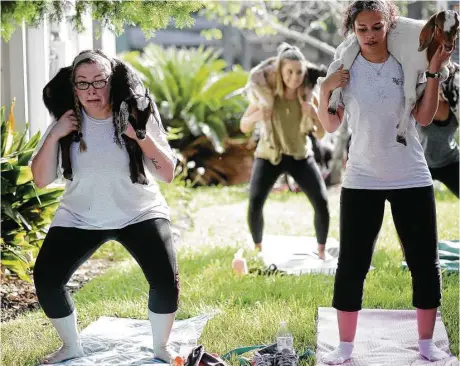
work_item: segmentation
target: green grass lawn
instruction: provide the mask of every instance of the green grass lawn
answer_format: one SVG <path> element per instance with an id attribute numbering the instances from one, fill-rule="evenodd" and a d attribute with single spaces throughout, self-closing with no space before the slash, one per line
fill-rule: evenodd
<path id="1" fill-rule="evenodd" d="M 233 247 L 209 248 L 181 248 L 178 254 L 181 273 L 181 302 L 177 317 L 183 319 L 211 310 L 219 309 L 220 313 L 208 322 L 200 340 L 208 351 L 222 353 L 239 346 L 273 342 L 280 320 L 287 320 L 294 336 L 296 349 L 314 348 L 316 343 L 316 327 L 317 307 L 331 307 L 333 276 L 318 275 L 262 277 L 249 275 L 241 278 L 233 275 L 230 270 L 231 262 L 235 248 L 242 242 L 236 242 Z M 142 319 L 147 319 L 147 305 L 148 287 L 143 275 L 136 265 L 129 261 L 123 263 L 87 284 L 74 296 L 79 315 L 79 325 L 81 330 L 102 315 Z M 409 273 L 401 269 L 402 254 L 399 248 L 395 247 L 396 237 L 390 216 L 387 211 L 372 265 L 377 269 L 370 272 L 366 282 L 363 308 L 411 309 L 411 283 Z M 2 326 L 2 365 L 34 365 L 46 354 L 57 348 L 60 343 L 56 334 L 42 312 L 38 311 L 26 314 Z M 459 356 L 458 330 L 459 326 L 459 276 L 444 274 L 442 316 L 448 331 L 452 352 Z M 444 193 L 437 200 L 439 234 L 440 238 L 458 238 L 458 201 Z M 191 200 L 192 207 L 200 205 L 220 205 L 246 200 L 248 195 L 240 186 L 229 189 L 201 189 L 194 191 Z M 116 243 L 111 243 L 99 251 L 98 255 L 126 258 L 126 252 Z M 305 198 L 294 194 L 271 195 L 270 201 L 283 200 L 292 204 L 305 204 Z M 334 212 L 331 225 L 336 225 L 337 218 Z M 315 365 L 313 359 L 304 364 Z M 336 230 L 332 230 L 330 234 L 336 237 Z"/>

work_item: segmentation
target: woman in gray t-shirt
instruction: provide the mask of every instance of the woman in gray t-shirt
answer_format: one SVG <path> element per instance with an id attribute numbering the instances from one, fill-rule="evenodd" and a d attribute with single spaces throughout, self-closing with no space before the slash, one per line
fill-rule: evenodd
<path id="1" fill-rule="evenodd" d="M 417 129 L 431 175 L 432 179 L 440 181 L 447 186 L 452 193 L 459 197 L 459 177 L 460 179 L 459 164 L 460 150 L 455 137 L 457 133 L 459 125 L 458 114 L 460 65 L 453 64 L 450 71 L 450 76 L 446 81 L 442 83 L 439 89 L 439 106 L 431 124 L 427 126 L 417 125 Z"/>
<path id="2" fill-rule="evenodd" d="M 45 88 L 46 95 L 57 95 L 47 104 L 54 115 L 53 106 L 62 107 L 62 95 L 71 95 L 64 100 L 72 107 L 48 128 L 32 157 L 31 166 L 35 183 L 41 188 L 53 182 L 62 172 L 60 168 L 60 139 L 77 130 L 82 133 L 85 145 L 73 143 L 70 148 L 73 179 L 66 182 L 65 190 L 55 216 L 38 255 L 34 270 L 34 281 L 38 299 L 43 310 L 55 327 L 63 343 L 63 347 L 46 358 L 44 363 L 52 364 L 84 356 L 77 328 L 76 310 L 65 285 L 77 268 L 108 240 L 117 240 L 131 253 L 142 269 L 149 284 L 148 315 L 152 327 L 154 356 L 169 363 L 175 355 L 167 344 L 178 305 L 179 281 L 176 257 L 171 234 L 168 208 L 153 177 L 169 182 L 173 179 L 176 160 L 167 140 L 157 109 L 153 102 L 136 88 L 135 94 L 139 110 L 145 111 L 150 102 L 153 110 L 146 126 L 147 134 L 143 140 L 137 138 L 133 127 L 130 122 L 122 133 L 137 143 L 141 150 L 148 185 L 133 183 L 130 178 L 129 157 L 124 136 L 118 135 L 111 94 L 122 92 L 114 86 L 120 79 L 114 76 L 114 61 L 100 51 L 83 51 L 73 61 L 70 82 L 69 75 L 57 76 Z M 53 92 L 48 90 L 60 76 L 64 85 Z M 119 146 L 115 137 L 124 141 Z M 126 81 L 121 81 L 121 89 Z"/>
<path id="3" fill-rule="evenodd" d="M 394 223 L 412 276 L 413 290 L 413 305 L 417 310 L 419 354 L 431 361 L 437 361 L 450 356 L 436 346 L 432 340 L 437 310 L 441 303 L 441 276 L 437 248 L 436 214 L 432 181 L 414 124 L 429 125 L 437 109 L 439 81 L 428 76 L 438 73 L 443 62 L 449 58 L 452 51 L 441 47 L 436 50 L 429 64 L 425 91 L 413 110 L 407 133 L 407 147 L 397 142 L 397 125 L 404 112 L 404 80 L 402 67 L 389 52 L 387 46 L 387 35 L 397 18 L 397 8 L 395 2 L 388 0 L 368 1 L 353 1 L 345 12 L 344 26 L 345 34 L 351 31 L 355 33 L 360 47 L 360 53 L 349 70 L 340 69 L 337 61 L 330 65 L 328 75 L 321 86 L 320 103 L 318 116 L 326 131 L 333 132 L 339 127 L 345 114 L 352 133 L 350 152 L 342 185 L 340 215 L 340 251 L 334 288 L 333 307 L 337 309 L 340 343 L 334 351 L 326 355 L 322 361 L 327 364 L 341 364 L 352 357 L 353 344 L 357 328 L 358 314 L 362 307 L 363 285 L 371 263 L 374 246 L 383 221 L 386 200 L 390 203 Z M 331 93 L 338 87 L 343 87 L 343 102 L 336 115 L 328 114 L 328 103 Z"/>

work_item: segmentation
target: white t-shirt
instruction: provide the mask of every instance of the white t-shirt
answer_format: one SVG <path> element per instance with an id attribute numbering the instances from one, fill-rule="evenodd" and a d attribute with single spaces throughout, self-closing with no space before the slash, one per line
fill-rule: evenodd
<path id="1" fill-rule="evenodd" d="M 88 150 L 80 153 L 78 143 L 72 143 L 71 148 L 71 158 L 73 174 L 73 181 L 66 180 L 65 190 L 51 226 L 72 227 L 92 230 L 119 229 L 131 224 L 154 218 L 162 218 L 169 219 L 169 209 L 153 176 L 156 172 L 155 166 L 146 158 L 143 164 L 149 185 L 133 184 L 130 179 L 129 162 L 129 157 L 122 140 L 122 149 L 114 141 L 114 127 L 111 118 L 104 120 L 97 120 L 90 117 L 82 110 L 83 119 L 82 124 L 82 131 Z M 161 132 L 152 118 L 147 122 L 147 130 L 161 149 L 176 163 L 176 159 L 167 141 L 165 134 Z M 51 129 L 58 122 L 54 122 L 48 128 L 32 156 L 31 162 L 38 152 Z M 57 178 L 62 175 L 61 153 L 59 148 L 56 164 L 58 174 Z"/>
<path id="2" fill-rule="evenodd" d="M 397 125 L 404 110 L 403 70 L 401 66 L 391 54 L 389 58 L 384 64 L 370 63 L 359 54 L 350 70 L 350 80 L 343 90 L 343 105 L 352 134 L 350 149 L 342 186 L 346 188 L 359 189 L 398 189 L 431 186 L 432 181 L 415 126 L 416 121 L 412 116 L 407 133 L 407 146 L 396 142 Z M 337 67 L 339 60 L 330 65 L 328 74 Z M 376 73 L 381 69 L 380 76 Z"/>

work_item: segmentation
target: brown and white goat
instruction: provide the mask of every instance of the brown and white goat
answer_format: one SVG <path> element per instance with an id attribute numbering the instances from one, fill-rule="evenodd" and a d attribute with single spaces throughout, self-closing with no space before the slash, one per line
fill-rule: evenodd
<path id="1" fill-rule="evenodd" d="M 455 11 L 447 10 L 436 13 L 427 21 L 416 20 L 403 17 L 399 17 L 394 28 L 390 29 L 387 39 L 388 50 L 402 66 L 404 77 L 405 110 L 401 120 L 399 121 L 396 140 L 406 146 L 406 133 L 413 109 L 417 100 L 423 93 L 426 83 L 417 84 L 420 78 L 428 69 L 429 63 L 440 44 L 447 50 L 454 50 L 459 28 L 459 16 Z M 341 60 L 336 63 L 337 68 L 343 63 L 343 69 L 350 69 L 356 57 L 361 52 L 356 35 L 352 35 L 337 48 L 334 60 Z M 338 88 L 333 91 L 329 101 L 328 110 L 330 114 L 335 114 L 339 104 L 342 88 Z M 447 66 L 449 60 L 442 65 L 441 80 L 446 80 L 449 74 Z"/>

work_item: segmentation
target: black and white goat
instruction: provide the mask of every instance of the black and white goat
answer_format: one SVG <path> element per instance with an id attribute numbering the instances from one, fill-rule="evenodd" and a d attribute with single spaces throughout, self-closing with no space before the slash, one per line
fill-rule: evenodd
<path id="1" fill-rule="evenodd" d="M 154 113 L 156 109 L 152 100 L 137 74 L 124 62 L 118 59 L 112 59 L 111 98 L 113 113 L 113 120 L 115 132 L 114 141 L 121 147 L 123 138 L 129 157 L 130 176 L 132 183 L 148 184 L 143 163 L 143 153 L 137 142 L 133 140 L 124 134 L 129 122 L 133 126 L 138 139 L 144 139 L 146 135 L 146 126 L 150 117 L 154 118 L 157 123 L 161 123 Z M 51 115 L 58 121 L 67 110 L 74 110 L 76 116 L 78 116 L 76 109 L 73 85 L 71 78 L 72 72 L 72 67 L 63 67 L 43 89 L 43 97 L 44 103 Z M 61 151 L 63 175 L 67 180 L 72 180 L 73 176 L 70 154 L 71 143 L 81 141 L 81 120 L 79 120 L 79 129 L 59 140 Z"/>
<path id="2" fill-rule="evenodd" d="M 446 10 L 434 14 L 427 22 L 403 17 L 399 17 L 394 28 L 390 29 L 387 38 L 387 45 L 389 51 L 401 65 L 404 73 L 404 84 L 405 106 L 404 114 L 398 125 L 396 141 L 406 145 L 406 133 L 410 119 L 411 112 L 415 105 L 417 100 L 422 94 L 426 85 L 425 83 L 417 84 L 420 76 L 426 72 L 430 61 L 440 44 L 447 50 L 455 49 L 455 43 L 458 36 L 459 26 L 459 16 L 455 11 Z M 341 59 L 337 66 L 343 63 L 343 69 L 350 69 L 360 50 L 356 35 L 352 35 L 337 48 L 334 60 Z M 329 114 L 335 114 L 338 107 L 342 88 L 338 88 L 333 91 L 329 101 L 328 110 Z M 441 75 L 441 81 L 446 80 L 449 74 L 447 66 L 451 60 L 447 60 L 442 66 Z"/>

